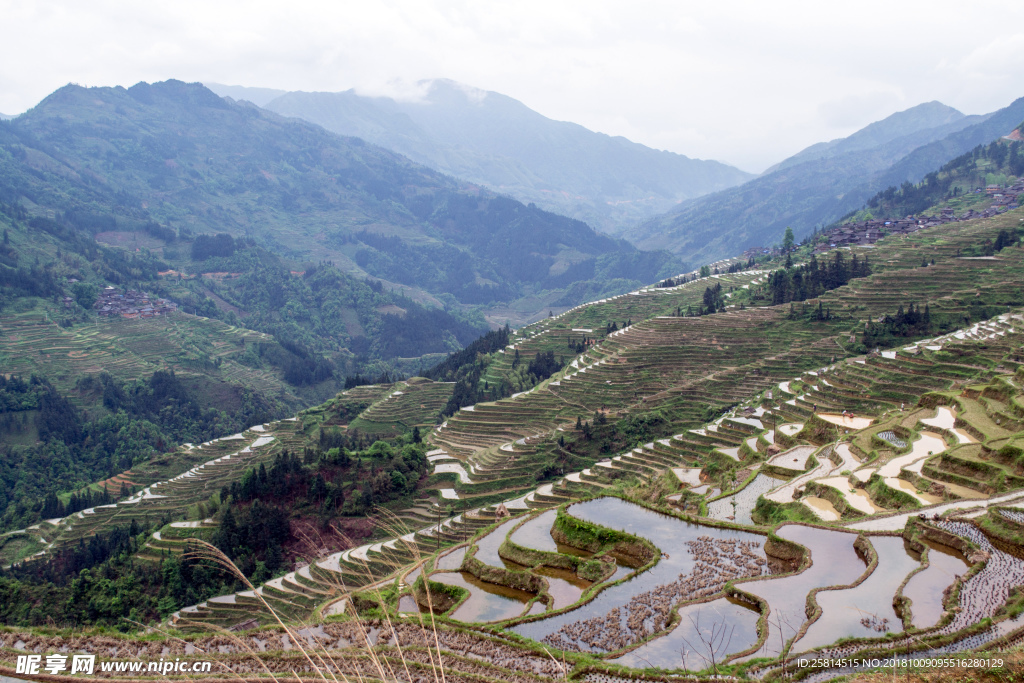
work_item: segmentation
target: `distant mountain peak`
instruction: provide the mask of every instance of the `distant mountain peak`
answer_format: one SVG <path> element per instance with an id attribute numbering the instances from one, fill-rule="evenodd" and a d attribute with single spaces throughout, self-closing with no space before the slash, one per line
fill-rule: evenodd
<path id="1" fill-rule="evenodd" d="M 498 94 L 477 87 L 449 79 L 433 79 L 426 82 L 429 84 L 428 91 L 431 96 L 440 95 L 446 95 L 450 94 L 463 96 L 466 101 L 472 104 L 480 104 L 490 96 Z"/>
<path id="2" fill-rule="evenodd" d="M 870 123 L 846 137 L 812 145 L 766 170 L 762 175 L 811 161 L 869 149 L 878 147 L 908 135 L 954 123 L 965 118 L 963 113 L 938 101 L 929 101 L 892 114 L 878 121 Z"/>
<path id="3" fill-rule="evenodd" d="M 437 170 L 488 187 L 528 203 L 584 221 L 602 231 L 615 234 L 647 218 L 676 206 L 679 202 L 740 184 L 754 176 L 720 162 L 701 160 L 650 148 L 625 139 L 591 131 L 577 124 L 550 119 L 512 97 L 445 78 L 422 80 L 408 87 L 395 82 L 378 89 L 357 88 L 335 93 L 289 92 L 267 103 L 264 107 L 283 116 L 301 118 L 339 134 L 362 138 Z"/>

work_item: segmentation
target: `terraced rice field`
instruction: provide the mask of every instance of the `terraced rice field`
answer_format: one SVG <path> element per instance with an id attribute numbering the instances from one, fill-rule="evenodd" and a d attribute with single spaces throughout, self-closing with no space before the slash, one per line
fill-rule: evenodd
<path id="1" fill-rule="evenodd" d="M 422 576 L 460 587 L 459 597 L 430 618 L 485 639 L 508 630 L 531 639 L 533 650 L 506 644 L 512 652 L 551 652 L 554 663 L 601 662 L 629 667 L 699 671 L 727 662 L 750 676 L 777 673 L 797 654 L 844 658 L 866 653 L 949 653 L 1024 637 L 1024 621 L 1004 608 L 1020 599 L 1011 589 L 1024 583 L 1024 548 L 992 532 L 994 522 L 1019 525 L 1024 513 L 1024 312 L 1017 308 L 940 336 L 869 355 L 854 355 L 850 333 L 912 301 L 942 314 L 969 315 L 976 301 L 1011 300 L 1022 277 L 1022 249 L 1010 248 L 993 261 L 964 261 L 955 252 L 991 237 L 1006 217 L 883 242 L 870 252 L 875 274 L 820 297 L 838 318 L 818 323 L 792 319 L 787 307 L 745 307 L 701 318 L 674 317 L 675 308 L 699 299 L 706 281 L 666 291 L 645 290 L 584 306 L 525 328 L 488 368 L 490 381 L 500 379 L 516 349 L 522 359 L 550 349 L 557 354 L 584 335 L 597 340 L 556 375 L 520 396 L 465 408 L 431 432 L 431 464 L 450 484 L 403 514 L 404 533 L 329 555 L 249 592 L 218 598 L 181 611 L 173 621 L 236 625 L 248 619 L 272 620 L 260 597 L 291 621 L 352 612 L 352 594 L 377 595 L 406 625 L 426 616 L 413 594 Z M 659 410 L 666 418 L 664 432 L 582 469 L 537 485 L 535 472 L 557 452 L 557 439 L 599 409 L 612 419 Z M 363 387 L 335 400 L 364 406 L 357 420 L 380 425 L 407 424 L 428 412 L 404 387 Z M 235 454 L 147 491 L 193 501 L 185 490 L 221 476 L 242 457 L 238 442 L 227 449 Z M 59 544 L 102 526 L 113 508 L 22 534 Z M 302 425 L 276 424 L 242 435 L 252 458 L 261 457 L 258 436 L 283 443 Z M 764 273 L 718 277 L 740 302 L 763 284 Z M 189 519 L 197 526 L 165 528 L 151 543 L 156 548 L 212 523 Z M 712 631 L 734 633 L 734 641 L 714 651 L 701 645 Z M 634 324 L 605 338 L 606 323 Z M 515 655 L 502 651 L 501 666 L 511 672 Z M 139 508 L 171 504 L 139 498 Z M 820 679 L 845 672 L 835 669 L 814 674 Z M 919 268 L 923 255 L 937 265 Z"/>
<path id="2" fill-rule="evenodd" d="M 213 384 L 234 384 L 249 387 L 258 387 L 265 393 L 280 397 L 286 405 L 301 406 L 303 402 L 282 379 L 273 373 L 239 364 L 230 358 L 250 343 L 271 340 L 267 335 L 242 328 L 226 325 L 220 321 L 179 313 L 153 318 L 129 320 L 113 318 L 67 328 L 60 327 L 43 308 L 21 313 L 4 312 L 0 317 L 0 361 L 5 373 L 28 376 L 34 373 L 48 377 L 59 389 L 68 390 L 79 377 L 107 372 L 120 381 L 150 376 L 155 371 L 170 367 L 186 378 L 198 378 Z"/>
<path id="3" fill-rule="evenodd" d="M 389 392 L 376 400 L 350 423 L 349 428 L 375 434 L 390 434 L 397 435 L 410 431 L 416 427 L 428 430 L 435 425 L 438 417 L 450 397 L 455 383 L 432 382 L 423 378 L 413 378 L 407 381 L 394 384 Z"/>

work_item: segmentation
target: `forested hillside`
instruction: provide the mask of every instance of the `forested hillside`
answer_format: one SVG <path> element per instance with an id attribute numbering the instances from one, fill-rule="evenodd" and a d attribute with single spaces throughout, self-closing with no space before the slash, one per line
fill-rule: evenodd
<path id="1" fill-rule="evenodd" d="M 1024 147 L 1020 141 L 996 140 L 986 145 L 981 145 L 941 166 L 938 170 L 930 172 L 918 183 L 905 182 L 898 186 L 891 186 L 876 194 L 865 204 L 865 213 L 869 213 L 875 218 L 895 218 L 916 214 L 938 207 L 949 207 L 959 212 L 989 198 L 985 190 L 988 185 L 1006 186 L 1010 178 L 1024 178 Z"/>
<path id="2" fill-rule="evenodd" d="M 223 233 L 246 238 L 293 262 L 331 261 L 344 271 L 410 287 L 421 294 L 450 295 L 458 302 L 485 305 L 563 289 L 575 282 L 611 273 L 641 284 L 671 270 L 668 254 L 639 255 L 632 246 L 597 234 L 587 225 L 449 178 L 361 140 L 337 136 L 309 123 L 283 118 L 248 104 L 225 101 L 200 85 L 170 81 L 123 88 L 64 87 L 0 130 L 0 179 L 7 202 L 22 198 L 33 206 L 30 213 L 53 212 L 72 215 L 94 232 L 136 231 L 152 222 L 159 225 L 151 246 L 169 265 L 194 268 L 188 253 L 167 245 L 166 237 Z"/>

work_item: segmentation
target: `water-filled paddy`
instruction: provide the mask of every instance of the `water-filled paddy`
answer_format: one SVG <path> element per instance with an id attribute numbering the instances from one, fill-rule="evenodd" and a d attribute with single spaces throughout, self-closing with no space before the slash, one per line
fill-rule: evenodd
<path id="1" fill-rule="evenodd" d="M 818 592 L 816 598 L 822 610 L 821 616 L 810 626 L 805 634 L 794 646 L 794 651 L 805 651 L 826 645 L 844 637 L 870 638 L 883 636 L 886 631 L 899 632 L 903 630 L 901 620 L 897 615 L 892 605 L 895 592 L 909 573 L 919 567 L 919 560 L 907 549 L 902 536 L 877 536 L 869 538 L 879 558 L 876 568 L 862 583 L 853 588 Z"/>
<path id="2" fill-rule="evenodd" d="M 850 415 L 817 413 L 818 417 L 828 422 L 851 429 L 858 430 L 863 429 L 869 426 L 873 423 L 873 419 L 864 417 L 855 417 Z"/>
<path id="3" fill-rule="evenodd" d="M 440 570 L 456 570 L 461 567 L 467 548 L 462 546 L 441 556 L 436 562 L 436 568 Z"/>
<path id="4" fill-rule="evenodd" d="M 785 479 L 778 479 L 765 474 L 758 474 L 748 485 L 738 492 L 730 496 L 713 501 L 707 504 L 707 516 L 714 519 L 733 521 L 742 524 L 753 524 L 751 514 L 757 501 L 760 496 L 785 482 Z"/>
<path id="5" fill-rule="evenodd" d="M 476 542 L 477 548 L 474 557 L 485 564 L 496 567 L 501 568 L 505 567 L 505 564 L 498 554 L 498 550 L 509 531 L 518 520 L 513 519 L 509 519 Z"/>
<path id="6" fill-rule="evenodd" d="M 954 582 L 956 576 L 965 574 L 969 566 L 962 554 L 950 547 L 926 540 L 928 547 L 928 567 L 910 578 L 903 590 L 903 595 L 912 601 L 911 609 L 913 625 L 918 628 L 929 628 L 937 623 L 943 611 L 942 598 L 943 591 Z"/>
<path id="7" fill-rule="evenodd" d="M 526 522 L 508 537 L 515 544 L 528 548 L 544 551 L 557 552 L 558 548 L 556 543 L 550 535 L 550 531 L 555 520 L 557 510 L 553 509 L 541 514 L 533 519 Z"/>
<path id="8" fill-rule="evenodd" d="M 551 609 L 555 610 L 564 608 L 579 600 L 583 592 L 590 586 L 591 582 L 577 577 L 574 571 L 565 569 L 542 566 L 534 570 L 535 573 L 544 577 L 549 585 L 549 594 L 552 598 L 553 604 Z"/>
<path id="9" fill-rule="evenodd" d="M 977 441 L 975 438 L 963 430 L 955 428 L 955 414 L 949 407 L 943 406 L 939 406 L 935 417 L 931 418 L 924 418 L 920 420 L 924 424 L 948 430 L 952 432 L 957 436 L 959 443 L 973 443 Z"/>
<path id="10" fill-rule="evenodd" d="M 761 545 L 765 537 L 751 533 L 692 524 L 616 498 L 601 498 L 570 506 L 567 513 L 582 520 L 649 539 L 665 553 L 652 568 L 620 584 L 607 588 L 591 601 L 572 611 L 514 627 L 516 633 L 569 650 L 611 651 L 623 648 L 662 628 L 678 602 L 714 595 L 728 579 L 761 574 L 767 572 L 767 563 Z"/>
<path id="11" fill-rule="evenodd" d="M 865 514 L 873 514 L 885 510 L 874 504 L 864 490 L 852 487 L 850 485 L 849 478 L 842 476 L 838 476 L 815 480 L 820 484 L 832 487 L 840 492 L 844 497 L 849 505 L 856 510 Z"/>
<path id="12" fill-rule="evenodd" d="M 672 468 L 672 472 L 675 474 L 679 481 L 692 487 L 697 487 L 701 485 L 700 476 L 701 468 Z"/>
<path id="13" fill-rule="evenodd" d="M 754 605 L 727 598 L 722 598 L 705 603 L 684 606 L 679 610 L 680 620 L 674 629 L 662 637 L 656 638 L 612 661 L 616 663 L 636 668 L 654 667 L 666 669 L 687 669 L 693 671 L 707 668 L 711 654 L 698 633 L 698 627 L 704 641 L 710 641 L 713 630 L 722 631 L 732 636 L 728 640 L 728 645 L 715 655 L 719 662 L 726 655 L 744 651 L 757 643 L 757 624 L 759 613 Z"/>
<path id="14" fill-rule="evenodd" d="M 919 492 L 915 486 L 906 480 L 895 478 L 884 478 L 885 485 L 895 490 L 901 491 L 912 497 L 923 505 L 930 505 L 942 502 L 942 498 L 935 495 L 923 492 Z"/>
<path id="15" fill-rule="evenodd" d="M 429 579 L 449 585 L 458 586 L 468 590 L 470 594 L 451 616 L 455 619 L 467 622 L 490 622 L 508 619 L 521 615 L 525 606 L 534 596 L 528 592 L 482 581 L 467 572 L 443 572 L 431 575 Z"/>
<path id="16" fill-rule="evenodd" d="M 817 449 L 815 446 L 801 445 L 788 450 L 773 457 L 767 463 L 768 465 L 780 467 L 788 469 L 802 471 L 807 468 L 807 462 L 809 458 Z"/>
<path id="17" fill-rule="evenodd" d="M 511 541 L 523 547 L 550 552 L 555 552 L 582 557 L 590 557 L 592 553 L 570 546 L 556 542 L 550 534 L 556 515 L 556 509 L 551 509 L 526 522 L 508 537 Z M 518 565 L 513 566 L 508 560 L 504 560 L 505 566 L 517 570 Z M 503 534 L 508 533 L 510 527 L 502 526 Z"/>
<path id="18" fill-rule="evenodd" d="M 811 509 L 814 514 L 820 519 L 827 522 L 834 522 L 839 520 L 841 515 L 831 502 L 823 498 L 812 496 L 805 496 L 801 498 L 801 503 Z"/>
<path id="19" fill-rule="evenodd" d="M 884 478 L 893 478 L 898 476 L 901 469 L 919 460 L 923 460 L 931 454 L 937 454 L 943 452 L 946 448 L 945 442 L 938 434 L 931 432 L 922 432 L 919 438 L 911 444 L 912 449 L 910 453 L 896 457 L 887 462 L 878 470 L 878 474 Z"/>
<path id="20" fill-rule="evenodd" d="M 799 574 L 739 583 L 737 587 L 746 592 L 764 598 L 770 606 L 766 641 L 759 650 L 743 659 L 779 655 L 781 643 L 780 635 L 787 641 L 795 635 L 805 620 L 806 595 L 814 588 L 853 583 L 866 570 L 866 564 L 853 548 L 856 534 L 792 524 L 779 527 L 776 535 L 809 548 L 812 564 Z"/>

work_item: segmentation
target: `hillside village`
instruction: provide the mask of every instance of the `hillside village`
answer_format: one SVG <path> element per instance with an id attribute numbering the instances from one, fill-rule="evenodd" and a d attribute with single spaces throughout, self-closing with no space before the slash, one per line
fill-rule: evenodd
<path id="1" fill-rule="evenodd" d="M 177 310 L 178 305 L 170 300 L 157 297 L 151 297 L 142 291 L 134 290 L 126 290 L 122 291 L 112 286 L 106 286 L 101 292 L 93 307 L 97 314 L 102 317 L 110 317 L 119 316 L 126 319 L 149 318 L 165 315 Z M 71 297 L 65 297 L 66 303 Z"/>
<path id="2" fill-rule="evenodd" d="M 983 190 L 977 188 L 973 194 L 984 194 L 992 200 L 988 207 L 979 211 L 971 208 L 957 216 L 953 208 L 942 208 L 938 215 L 909 215 L 901 219 L 876 219 L 840 224 L 827 229 L 823 233 L 825 237 L 814 249 L 814 253 L 823 253 L 838 247 L 872 245 L 885 236 L 911 234 L 920 230 L 950 223 L 978 219 L 991 218 L 1019 207 L 1019 198 L 1024 192 L 1024 178 L 1008 186 L 990 185 Z M 745 259 L 779 255 L 780 251 L 777 247 L 754 247 L 742 252 Z"/>
<path id="3" fill-rule="evenodd" d="M 1024 180 L 1020 180 L 1010 186 L 1004 187 L 992 184 L 983 192 L 993 199 L 990 206 L 980 211 L 971 209 L 957 216 L 953 208 L 943 208 L 938 215 L 912 215 L 896 220 L 879 220 L 875 219 L 836 226 L 826 232 L 827 240 L 816 247 L 815 251 L 822 252 L 840 246 L 873 244 L 886 235 L 908 234 L 947 223 L 994 217 L 1010 210 L 1018 208 L 1018 197 L 1024 193 Z M 974 193 L 981 194 L 983 190 L 977 189 Z"/>

